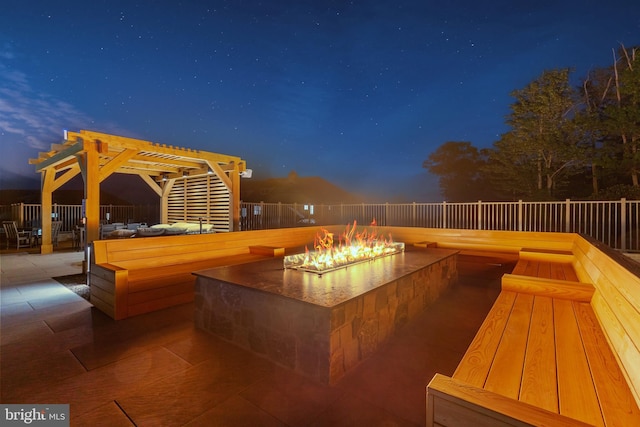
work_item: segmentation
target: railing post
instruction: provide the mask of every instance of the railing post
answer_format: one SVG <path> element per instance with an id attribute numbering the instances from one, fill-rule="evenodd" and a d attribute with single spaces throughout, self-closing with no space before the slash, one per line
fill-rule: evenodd
<path id="1" fill-rule="evenodd" d="M 620 221 L 621 243 L 621 251 L 626 251 L 626 228 L 627 230 L 626 223 L 626 198 L 622 198 L 620 204 L 620 215 L 621 219 Z"/>
<path id="2" fill-rule="evenodd" d="M 389 225 L 389 220 L 388 222 L 389 216 L 389 203 L 387 202 L 385 202 L 385 218 L 383 226 L 384 225 Z"/>
<path id="3" fill-rule="evenodd" d="M 570 232 L 571 212 L 570 213 L 571 207 L 571 200 L 567 198 L 565 201 L 565 227 L 564 231 L 566 232 Z"/>
<path id="4" fill-rule="evenodd" d="M 447 225 L 447 202 L 445 201 L 443 201 L 442 206 L 442 228 L 448 228 Z"/>
<path id="5" fill-rule="evenodd" d="M 523 231 L 523 201 L 519 199 L 518 203 L 517 222 L 517 230 L 519 231 Z"/>
<path id="6" fill-rule="evenodd" d="M 21 226 L 25 226 L 24 222 L 25 214 L 24 216 L 25 205 L 22 201 L 20 204 L 19 213 L 18 225 L 19 223 L 20 225 Z"/>
<path id="7" fill-rule="evenodd" d="M 412 224 L 414 227 L 417 226 L 417 206 L 416 202 L 413 202 L 412 205 Z"/>
<path id="8" fill-rule="evenodd" d="M 281 228 L 281 224 L 282 208 L 282 202 L 278 202 L 277 209 L 277 224 L 278 228 Z"/>
<path id="9" fill-rule="evenodd" d="M 483 222 L 482 209 L 482 201 L 480 200 L 478 200 L 477 209 L 477 216 L 478 220 L 477 227 L 478 230 L 482 230 L 483 229 L 482 220 Z"/>

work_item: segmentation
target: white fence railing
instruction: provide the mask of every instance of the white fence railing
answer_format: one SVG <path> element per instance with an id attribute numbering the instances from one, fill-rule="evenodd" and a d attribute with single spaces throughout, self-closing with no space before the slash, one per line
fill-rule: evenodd
<path id="1" fill-rule="evenodd" d="M 138 222 L 157 223 L 159 216 L 159 207 L 155 205 L 100 205 L 100 217 L 103 222 L 120 222 L 125 223 Z M 32 204 L 19 203 L 10 205 L 0 205 L 0 217 L 4 220 L 15 220 L 20 227 L 29 227 L 41 224 L 41 204 Z M 75 226 L 81 223 L 83 216 L 83 209 L 82 205 L 73 205 L 53 204 L 51 215 L 56 221 L 62 221 L 61 232 L 71 232 Z"/>
<path id="2" fill-rule="evenodd" d="M 434 228 L 559 232 L 574 232 L 589 235 L 613 248 L 625 251 L 640 251 L 640 200 L 620 200 L 612 201 L 577 201 L 569 200 L 553 202 L 487 202 L 461 203 L 349 204 L 315 205 L 270 203 L 242 203 L 241 226 L 243 230 L 289 227 L 307 224 L 323 225 L 349 223 L 356 221 L 361 224 L 370 224 L 374 218 L 377 224 L 383 226 L 410 226 Z"/>
<path id="3" fill-rule="evenodd" d="M 242 202 L 241 207 L 241 230 L 249 230 L 291 227 L 305 225 L 347 224 L 356 221 L 367 226 L 374 220 L 381 226 L 408 226 L 436 228 L 527 231 L 576 232 L 591 236 L 615 249 L 630 252 L 640 252 L 640 200 L 601 201 L 513 202 L 436 203 L 378 204 L 338 204 L 324 205 Z M 159 219 L 159 207 L 154 205 L 142 206 L 126 206 L 104 205 L 100 208 L 102 221 L 130 223 L 135 222 L 157 223 Z M 0 206 L 0 216 L 4 219 L 13 219 L 23 226 L 35 225 L 41 220 L 40 204 L 15 204 L 8 206 Z M 52 215 L 63 222 L 63 231 L 69 231 L 82 220 L 82 205 L 53 205 Z"/>

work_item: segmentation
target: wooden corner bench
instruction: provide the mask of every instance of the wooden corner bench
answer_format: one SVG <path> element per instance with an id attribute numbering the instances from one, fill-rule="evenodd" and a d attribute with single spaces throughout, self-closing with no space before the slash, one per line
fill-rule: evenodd
<path id="1" fill-rule="evenodd" d="M 585 272 L 583 263 L 578 262 L 573 251 L 522 249 L 513 273 L 502 277 L 502 291 L 451 378 L 437 373 L 427 388 L 427 426 L 470 425 L 618 425 L 623 426 L 640 425 L 640 413 L 625 365 L 619 363 L 619 355 L 611 345 L 591 304 L 598 291 Z"/>
<path id="2" fill-rule="evenodd" d="M 97 308 L 117 320 L 193 301 L 195 281 L 194 271 L 223 266 L 245 263 L 276 256 L 283 256 L 286 249 L 302 247 L 313 240 L 317 230 L 309 227 L 287 229 L 189 235 L 167 236 L 93 241 L 92 246 L 90 272 L 91 303 Z"/>

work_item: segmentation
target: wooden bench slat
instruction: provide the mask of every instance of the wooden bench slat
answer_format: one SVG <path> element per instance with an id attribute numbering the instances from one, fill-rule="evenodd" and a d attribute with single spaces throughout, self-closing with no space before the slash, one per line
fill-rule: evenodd
<path id="1" fill-rule="evenodd" d="M 557 280 L 564 280 L 578 282 L 578 278 L 572 263 L 564 261 L 553 262 L 546 260 L 525 259 L 521 258 L 517 263 L 511 274 L 552 279 Z"/>
<path id="2" fill-rule="evenodd" d="M 566 263 L 560 265 L 562 266 L 564 273 L 564 279 L 570 281 L 579 281 L 578 277 L 576 273 L 575 269 L 572 264 Z"/>
<path id="3" fill-rule="evenodd" d="M 523 275 L 530 276 L 538 276 L 538 268 L 540 263 L 536 261 L 529 261 L 527 260 L 523 262 L 526 262 Z"/>
<path id="4" fill-rule="evenodd" d="M 586 357 L 571 300 L 554 300 L 554 321 L 556 340 L 556 348 L 559 406 L 561 414 L 600 426 L 604 425 L 602 416 L 592 380 L 591 373 Z"/>
<path id="5" fill-rule="evenodd" d="M 539 262 L 537 277 L 546 278 L 551 278 L 551 262 L 541 261 L 543 262 Z"/>
<path id="6" fill-rule="evenodd" d="M 521 332 L 529 330 L 533 304 L 534 295 L 518 294 L 512 309 L 501 341 L 497 351 L 484 388 L 518 400 L 525 355 L 527 344 L 527 335 Z"/>
<path id="7" fill-rule="evenodd" d="M 566 277 L 565 270 L 562 264 L 558 263 L 553 263 L 551 266 L 551 273 L 550 278 L 556 280 L 566 280 Z"/>
<path id="8" fill-rule="evenodd" d="M 553 323 L 553 301 L 550 297 L 536 296 L 533 305 L 531 321 L 531 326 L 528 331 L 527 350 L 524 363 L 521 388 L 519 398 L 520 400 L 559 414 L 558 405 L 555 346 L 555 337 Z"/>
<path id="9" fill-rule="evenodd" d="M 498 296 L 494 304 L 486 318 L 463 357 L 463 361 L 458 366 L 453 376 L 455 378 L 477 387 L 483 387 L 500 341 L 515 300 L 516 293 L 503 291 Z"/>
<path id="10" fill-rule="evenodd" d="M 587 357 L 595 381 L 596 390 L 605 421 L 607 425 L 618 425 L 623 426 L 640 425 L 640 411 L 631 391 L 595 315 L 594 311 L 589 304 L 574 302 L 574 309 L 578 323 Z"/>
<path id="11" fill-rule="evenodd" d="M 624 370 L 627 380 L 640 379 L 640 311 L 631 303 L 628 294 L 621 292 L 622 286 L 616 286 L 608 280 L 603 278 L 600 285 L 605 292 L 601 291 L 595 294 L 592 301 L 592 306 L 607 337 L 610 345 L 625 368 Z M 636 400 L 640 405 L 640 384 L 633 389 Z M 632 287 L 628 283 L 626 287 Z"/>

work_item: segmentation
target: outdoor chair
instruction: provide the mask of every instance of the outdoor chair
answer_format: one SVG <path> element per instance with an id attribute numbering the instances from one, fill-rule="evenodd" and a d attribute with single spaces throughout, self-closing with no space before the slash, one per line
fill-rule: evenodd
<path id="1" fill-rule="evenodd" d="M 22 247 L 30 247 L 32 235 L 30 231 L 19 231 L 15 222 L 13 221 L 3 221 L 3 228 L 4 228 L 7 240 L 7 250 L 13 242 L 16 246 L 16 249 L 20 249 Z"/>
<path id="2" fill-rule="evenodd" d="M 54 247 L 58 247 L 58 239 L 60 230 L 62 225 L 62 221 L 52 221 L 51 226 L 51 241 Z"/>

